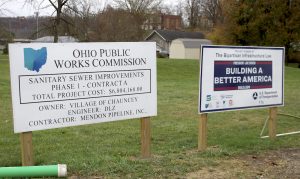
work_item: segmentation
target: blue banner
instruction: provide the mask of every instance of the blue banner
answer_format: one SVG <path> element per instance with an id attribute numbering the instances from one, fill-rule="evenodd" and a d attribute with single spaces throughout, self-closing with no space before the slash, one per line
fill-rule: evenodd
<path id="1" fill-rule="evenodd" d="M 214 91 L 240 90 L 253 89 L 272 88 L 272 61 L 214 61 Z"/>

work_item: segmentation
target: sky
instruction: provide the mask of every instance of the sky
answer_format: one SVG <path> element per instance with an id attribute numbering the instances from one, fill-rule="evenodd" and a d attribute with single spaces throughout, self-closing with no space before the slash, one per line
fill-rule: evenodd
<path id="1" fill-rule="evenodd" d="M 48 0 L 35 0 L 36 3 L 30 4 L 24 2 L 27 0 L 0 0 L 0 7 L 1 11 L 0 12 L 0 16 L 10 16 L 14 17 L 21 16 L 34 16 L 35 12 L 39 12 L 40 17 L 41 16 L 51 16 L 54 11 L 54 8 L 50 6 Z M 108 3 L 113 0 L 87 0 L 89 1 L 93 1 L 94 4 L 99 8 L 104 7 L 105 3 Z M 171 5 L 177 2 L 179 0 L 164 0 L 164 4 L 167 5 Z M 94 9 L 95 12 L 98 9 Z"/>
<path id="2" fill-rule="evenodd" d="M 28 3 L 24 3 L 27 1 L 25 0 L 0 0 L 1 11 L 0 16 L 14 16 L 12 17 L 21 16 L 34 16 L 35 12 L 39 12 L 39 15 L 44 16 L 51 16 L 54 11 L 54 9 L 47 0 L 34 0 L 32 4 Z M 94 1 L 96 5 L 97 2 L 97 7 L 99 7 L 103 6 L 106 0 L 87 0 L 90 1 Z"/>

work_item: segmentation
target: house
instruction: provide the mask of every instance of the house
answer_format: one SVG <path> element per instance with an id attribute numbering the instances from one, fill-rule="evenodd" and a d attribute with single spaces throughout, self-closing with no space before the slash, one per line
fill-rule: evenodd
<path id="1" fill-rule="evenodd" d="M 177 15 L 169 15 L 161 13 L 157 14 L 153 14 L 149 15 L 147 19 L 144 23 L 142 27 L 145 30 L 151 30 L 155 29 L 164 30 L 181 30 L 182 28 L 182 20 L 181 16 Z"/>
<path id="2" fill-rule="evenodd" d="M 144 39 L 147 41 L 157 42 L 156 43 L 157 51 L 161 53 L 164 53 L 169 54 L 169 48 L 171 44 L 172 41 L 179 38 L 199 39 L 204 39 L 204 34 L 203 34 L 199 32 L 192 32 L 176 31 L 164 30 L 160 30 L 156 29 L 158 30 L 154 30 Z"/>
<path id="3" fill-rule="evenodd" d="M 16 39 L 13 39 L 13 42 L 16 43 L 30 43 L 33 41 L 30 39 L 25 39 L 20 38 Z"/>
<path id="4" fill-rule="evenodd" d="M 35 40 L 32 40 L 33 43 L 53 43 L 54 41 L 54 36 L 46 36 L 39 38 Z M 71 36 L 59 36 L 58 38 L 58 42 L 61 43 L 79 42 L 79 40 Z"/>
<path id="5" fill-rule="evenodd" d="M 200 59 L 200 46 L 204 44 L 212 44 L 210 40 L 204 39 L 196 39 L 178 38 L 180 39 L 173 40 L 170 46 L 170 58 L 181 59 Z"/>

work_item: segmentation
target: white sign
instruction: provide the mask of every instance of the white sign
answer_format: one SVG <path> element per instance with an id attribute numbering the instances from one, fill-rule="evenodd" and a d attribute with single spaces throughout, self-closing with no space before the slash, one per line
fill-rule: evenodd
<path id="1" fill-rule="evenodd" d="M 157 116 L 156 60 L 156 50 L 155 43 L 149 42 L 133 42 L 131 43 L 121 42 L 115 43 L 56 43 L 14 44 L 9 44 L 9 51 L 11 78 L 14 124 L 14 129 L 15 133 L 22 132 L 40 130 L 112 121 L 152 116 Z"/>
<path id="2" fill-rule="evenodd" d="M 284 48 L 278 47 L 252 47 L 230 46 L 221 46 L 205 45 L 201 47 L 199 95 L 199 113 L 207 113 L 211 112 L 233 110 L 255 108 L 261 107 L 282 106 L 284 103 L 284 93 L 283 89 L 284 69 L 284 58 L 285 52 Z"/>

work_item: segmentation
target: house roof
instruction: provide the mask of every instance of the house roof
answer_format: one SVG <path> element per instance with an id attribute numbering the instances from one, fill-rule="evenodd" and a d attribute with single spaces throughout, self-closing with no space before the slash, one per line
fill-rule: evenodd
<path id="1" fill-rule="evenodd" d="M 181 39 L 177 39 L 172 42 L 175 42 L 176 44 L 176 40 L 178 43 L 178 41 L 182 42 L 185 48 L 200 48 L 200 45 L 204 44 L 208 44 L 210 45 L 213 43 L 209 40 L 205 39 L 193 39 L 183 38 L 179 38 Z"/>
<path id="2" fill-rule="evenodd" d="M 147 38 L 146 36 L 146 40 L 150 38 L 153 34 L 157 33 L 160 36 L 165 40 L 167 41 L 171 41 L 175 39 L 181 38 L 198 39 L 204 39 L 204 34 L 203 34 L 200 32 L 189 32 L 179 31 L 163 30 L 154 30 Z"/>
<path id="3" fill-rule="evenodd" d="M 58 42 L 78 42 L 79 40 L 71 36 L 59 36 L 58 38 Z M 43 37 L 42 37 L 32 41 L 33 42 L 40 42 L 45 43 L 50 42 L 54 42 L 54 36 L 45 36 Z"/>

